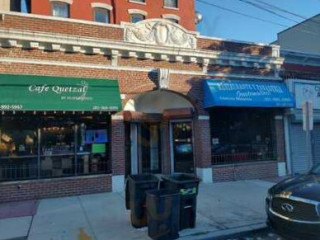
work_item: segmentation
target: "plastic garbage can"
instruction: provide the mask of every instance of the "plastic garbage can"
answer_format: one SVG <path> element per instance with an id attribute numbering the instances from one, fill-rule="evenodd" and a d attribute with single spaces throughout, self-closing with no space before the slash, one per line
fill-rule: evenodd
<path id="1" fill-rule="evenodd" d="M 158 189 L 159 183 L 160 182 L 159 178 L 154 175 L 150 174 L 141 174 L 139 175 L 129 175 L 128 178 L 129 205 L 131 210 L 131 223 L 135 228 L 139 228 L 147 226 L 146 202 L 146 191 Z"/>
<path id="2" fill-rule="evenodd" d="M 176 190 L 172 190 L 162 189 L 160 190 L 147 191 L 147 196 L 146 203 L 148 226 L 148 233 L 149 237 L 155 240 L 171 240 L 179 238 L 179 229 L 180 221 L 179 217 L 180 213 L 180 193 Z"/>
<path id="3" fill-rule="evenodd" d="M 195 228 L 196 222 L 196 214 L 197 202 L 198 188 L 200 180 L 195 175 L 189 174 L 175 174 L 168 176 L 162 176 L 163 182 L 163 188 L 166 189 L 174 190 L 178 190 L 181 196 L 180 201 L 180 230 L 191 228 Z"/>

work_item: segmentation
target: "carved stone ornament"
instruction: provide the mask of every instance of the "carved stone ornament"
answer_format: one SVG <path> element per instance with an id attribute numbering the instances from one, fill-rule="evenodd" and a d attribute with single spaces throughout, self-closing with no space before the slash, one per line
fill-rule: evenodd
<path id="1" fill-rule="evenodd" d="M 159 85 L 159 89 L 169 89 L 170 85 L 170 70 L 168 69 L 158 69 L 158 77 Z"/>
<path id="2" fill-rule="evenodd" d="M 131 24 L 125 24 L 125 33 L 124 40 L 127 42 L 146 44 L 171 47 L 188 48 L 195 49 L 197 46 L 197 42 L 196 33 L 191 33 L 186 30 L 179 25 L 168 20 L 160 19 L 151 19 Z"/>

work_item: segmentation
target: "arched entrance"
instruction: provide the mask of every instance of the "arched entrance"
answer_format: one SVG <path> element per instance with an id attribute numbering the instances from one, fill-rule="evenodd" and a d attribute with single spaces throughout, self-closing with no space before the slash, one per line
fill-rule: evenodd
<path id="1" fill-rule="evenodd" d="M 128 101 L 124 109 L 124 118 L 126 122 L 126 174 L 149 173 L 170 173 L 179 172 L 194 173 L 193 130 L 193 119 L 194 107 L 192 103 L 183 96 L 174 92 L 165 90 L 157 90 L 144 93 Z"/>

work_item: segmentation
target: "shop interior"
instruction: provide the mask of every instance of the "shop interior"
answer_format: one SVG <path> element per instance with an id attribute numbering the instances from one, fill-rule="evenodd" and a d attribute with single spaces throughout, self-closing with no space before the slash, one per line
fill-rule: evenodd
<path id="1" fill-rule="evenodd" d="M 110 115 L 106 114 L 94 114 L 76 113 L 72 114 L 62 113 L 9 114 L 10 113 L 0 116 L 0 181 L 7 181 L 25 179 L 48 178 L 71 176 L 106 173 L 110 173 L 111 169 L 110 154 Z"/>

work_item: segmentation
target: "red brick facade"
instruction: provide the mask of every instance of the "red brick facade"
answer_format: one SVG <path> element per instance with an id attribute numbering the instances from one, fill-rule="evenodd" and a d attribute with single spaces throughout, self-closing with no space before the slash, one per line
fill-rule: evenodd
<path id="1" fill-rule="evenodd" d="M 74 0 L 70 6 L 70 18 L 75 19 L 94 21 L 94 8 L 90 5 L 93 3 L 99 3 L 108 4 L 114 8 L 110 11 L 110 23 L 119 24 L 122 22 L 130 22 L 130 15 L 128 11 L 130 9 L 136 9 L 145 11 L 147 14 L 146 18 L 163 18 L 163 14 L 172 14 L 177 15 L 180 19 L 179 24 L 189 30 L 195 30 L 195 6 L 194 0 L 178 0 L 178 8 L 168 8 L 164 7 L 164 0 L 146 0 L 145 3 L 134 2 L 134 0 Z M 37 14 L 51 16 L 52 14 L 52 6 L 50 0 L 31 0 L 31 14 Z"/>
<path id="2" fill-rule="evenodd" d="M 214 166 L 212 170 L 213 170 L 213 182 L 222 181 L 236 181 L 240 180 L 259 179 L 263 179 L 274 178 L 278 176 L 278 167 L 277 162 L 262 162 L 258 163 L 257 162 L 253 163 L 248 163 L 228 165 Z"/>
<path id="3" fill-rule="evenodd" d="M 204 65 L 203 60 L 192 61 L 186 60 L 182 61 L 152 59 L 147 59 L 140 57 L 128 57 L 125 51 L 117 57 L 116 65 L 110 48 L 103 54 L 68 51 L 68 44 L 61 44 L 67 50 L 47 50 L 45 45 L 40 41 L 41 47 L 32 48 L 22 39 L 16 39 L 20 43 L 13 46 L 7 45 L 6 40 L 0 49 L 0 73 L 7 74 L 58 76 L 107 79 L 118 81 L 124 107 L 129 100 L 133 99 L 143 93 L 157 89 L 159 84 L 156 69 L 161 68 L 171 69 L 170 80 L 170 88 L 166 90 L 175 93 L 188 101 L 194 107 L 194 111 L 183 109 L 175 111 L 166 110 L 159 116 L 145 114 L 137 112 L 131 113 L 120 112 L 112 116 L 111 131 L 111 150 L 112 176 L 125 175 L 125 122 L 148 121 L 160 121 L 162 133 L 162 172 L 168 175 L 171 171 L 170 140 L 169 120 L 183 117 L 193 121 L 194 137 L 194 156 L 196 168 L 211 168 L 211 147 L 210 124 L 208 114 L 202 104 L 203 97 L 201 83 L 205 78 L 214 78 L 216 73 L 222 74 L 219 78 L 233 74 L 237 76 L 244 75 L 254 78 L 269 77 L 274 76 L 274 68 L 240 67 L 229 65 L 225 66 L 221 64 L 211 62 L 208 66 L 209 72 L 204 71 Z M 59 36 L 76 37 L 79 43 L 89 41 L 95 41 L 97 45 L 102 44 L 124 44 L 124 29 L 118 26 L 83 23 L 70 20 L 64 21 L 41 17 L 4 14 L 0 21 L 0 31 L 24 33 L 31 32 L 36 36 L 40 34 L 55 34 Z M 61 196 L 110 191 L 112 187 L 111 175 L 47 180 L 31 181 L 15 183 L 0 183 L 0 202 L 6 201 Z M 277 169 L 277 162 L 265 163 L 213 167 L 213 181 L 243 179 L 262 178 L 276 175 Z M 199 38 L 197 51 L 208 54 L 218 51 L 245 54 L 248 58 L 253 54 L 255 59 L 261 55 L 261 59 L 272 58 L 272 47 L 243 43 L 233 43 L 220 40 Z M 279 161 L 283 161 L 283 149 L 279 149 Z M 284 148 L 284 144 L 280 142 L 278 148 Z M 279 127 L 279 138 L 283 135 Z M 120 47 L 114 50 L 120 51 Z"/>
<path id="4" fill-rule="evenodd" d="M 0 203 L 4 202 L 15 201 L 20 201 L 34 199 L 50 198 L 66 196 L 71 196 L 85 194 L 89 194 L 105 192 L 112 190 L 111 183 L 111 175 L 98 175 L 100 176 L 77 177 L 57 179 L 39 180 L 16 182 L 0 183 Z"/>

